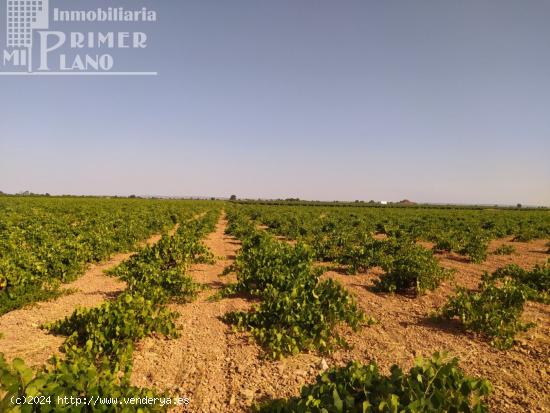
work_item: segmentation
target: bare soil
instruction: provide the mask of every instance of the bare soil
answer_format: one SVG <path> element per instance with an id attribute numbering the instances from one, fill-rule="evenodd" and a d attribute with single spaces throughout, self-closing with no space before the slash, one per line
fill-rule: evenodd
<path id="1" fill-rule="evenodd" d="M 177 340 L 151 336 L 137 344 L 134 355 L 133 384 L 155 388 L 191 399 L 188 407 L 178 407 L 173 411 L 204 412 L 249 412 L 252 404 L 266 399 L 296 396 L 304 384 L 313 382 L 324 360 L 330 366 L 341 366 L 351 360 L 376 361 L 385 373 L 393 363 L 409 368 L 417 355 L 429 356 L 436 351 L 447 351 L 450 355 L 459 357 L 461 366 L 468 374 L 489 378 L 495 387 L 490 403 L 493 412 L 550 412 L 549 385 L 550 363 L 550 308 L 546 305 L 529 302 L 526 307 L 525 319 L 537 323 L 536 327 L 521 335 L 516 346 L 505 352 L 494 349 L 482 338 L 463 331 L 458 323 L 432 321 L 428 315 L 443 304 L 456 285 L 475 288 L 484 272 L 513 262 L 527 268 L 547 260 L 545 241 L 522 243 L 500 240 L 492 242 L 490 251 L 505 243 L 513 245 L 518 252 L 509 256 L 490 255 L 485 263 L 476 265 L 455 254 L 437 254 L 444 267 L 456 269 L 455 277 L 433 292 L 418 298 L 372 293 L 369 288 L 380 273 L 379 269 L 351 276 L 335 271 L 327 271 L 324 276 L 338 280 L 353 294 L 367 315 L 375 317 L 381 323 L 353 332 L 343 327 L 339 330 L 351 345 L 351 349 L 340 349 L 330 355 L 302 354 L 279 361 L 265 359 L 262 351 L 247 333 L 236 333 L 219 318 L 229 311 L 250 309 L 254 302 L 241 298 L 226 298 L 215 302 L 208 299 L 225 284 L 235 280 L 234 275 L 219 277 L 225 267 L 232 263 L 240 246 L 238 241 L 224 234 L 227 222 L 222 216 L 214 232 L 204 241 L 217 257 L 215 264 L 193 265 L 189 275 L 207 287 L 193 303 L 170 306 L 179 313 L 180 336 Z M 33 365 L 40 365 L 56 351 L 64 339 L 43 333 L 39 325 L 68 316 L 77 306 L 92 307 L 125 289 L 124 283 L 103 275 L 103 271 L 128 258 L 131 254 L 119 254 L 108 262 L 92 267 L 82 278 L 66 287 L 77 289 L 77 293 L 8 314 L 0 318 L 0 329 L 5 335 L 0 340 L 0 348 L 9 358 L 22 357 Z"/>
<path id="2" fill-rule="evenodd" d="M 53 300 L 34 304 L 8 313 L 0 317 L 0 350 L 9 361 L 15 358 L 21 358 L 30 366 L 41 366 L 52 356 L 59 353 L 59 349 L 66 338 L 59 336 L 55 336 L 40 328 L 43 324 L 50 323 L 68 316 L 78 307 L 89 308 L 98 306 L 104 301 L 115 297 L 126 288 L 126 284 L 118 279 L 106 276 L 105 271 L 118 265 L 130 257 L 134 253 L 121 253 L 114 255 L 104 262 L 91 265 L 87 271 L 76 281 L 63 285 L 62 289 L 67 291 L 67 294 Z M 152 245 L 160 240 L 161 235 L 157 233 L 140 245 Z M 171 232 L 175 231 L 176 227 Z"/>
<path id="3" fill-rule="evenodd" d="M 490 407 L 496 412 L 542 412 L 550 410 L 549 396 L 550 312 L 547 305 L 527 303 L 524 319 L 536 322 L 537 326 L 521 336 L 517 345 L 511 350 L 504 352 L 495 349 L 481 338 L 464 332 L 457 323 L 437 323 L 429 318 L 429 314 L 444 303 L 456 284 L 476 288 L 483 271 L 491 271 L 510 262 L 528 268 L 547 259 L 545 241 L 522 243 L 499 240 L 491 244 L 490 251 L 505 243 L 513 244 L 518 253 L 508 256 L 490 255 L 485 263 L 478 265 L 468 263 L 463 257 L 450 254 L 438 254 L 443 266 L 457 270 L 453 281 L 448 281 L 434 292 L 418 298 L 370 293 L 369 287 L 381 272 L 376 270 L 352 276 L 329 270 L 324 276 L 338 280 L 354 294 L 367 315 L 375 317 L 381 323 L 353 332 L 341 327 L 341 332 L 353 348 L 339 350 L 330 355 L 302 354 L 279 361 L 264 359 L 262 351 L 247 334 L 235 332 L 219 319 L 225 312 L 250 308 L 253 303 L 242 298 L 227 298 L 213 303 L 207 299 L 226 283 L 234 280 L 234 275 L 219 277 L 224 268 L 232 262 L 240 244 L 224 233 L 226 222 L 223 217 L 215 232 L 208 237 L 206 244 L 219 259 L 214 265 L 195 265 L 190 273 L 196 280 L 209 286 L 194 303 L 171 306 L 182 315 L 178 321 L 183 332 L 179 339 L 148 338 L 139 343 L 134 360 L 133 383 L 142 386 L 151 386 L 191 399 L 188 407 L 178 407 L 173 411 L 208 412 L 251 412 L 251 405 L 265 399 L 296 396 L 304 384 L 312 382 L 320 371 L 323 359 L 331 366 L 340 366 L 351 360 L 367 362 L 375 360 L 386 374 L 393 363 L 406 368 L 412 366 L 415 357 L 422 355 L 427 357 L 436 351 L 446 351 L 460 359 L 460 364 L 468 374 L 486 377 L 495 385 Z"/>
<path id="4" fill-rule="evenodd" d="M 502 266 L 513 263 L 528 269 L 548 259 L 546 241 L 537 241 L 526 243 L 512 242 L 508 240 L 496 240 L 491 243 L 490 252 L 503 244 L 512 244 L 518 252 L 509 256 L 490 255 L 483 264 L 472 264 L 462 257 L 455 254 L 437 254 L 444 267 L 456 269 L 454 279 L 446 282 L 434 292 L 418 298 L 373 293 L 368 289 L 382 272 L 378 269 L 353 276 L 332 272 L 325 274 L 339 281 L 354 294 L 367 315 L 374 316 L 381 323 L 363 329 L 356 333 L 344 330 L 344 335 L 353 347 L 350 351 L 341 350 L 331 355 L 329 364 L 341 365 L 352 359 L 367 361 L 374 360 L 387 372 L 393 363 L 407 368 L 413 365 L 414 356 L 427 356 L 437 351 L 445 351 L 460 359 L 460 365 L 468 374 L 488 378 L 495 388 L 490 403 L 493 412 L 550 412 L 549 384 L 550 366 L 550 309 L 548 305 L 528 302 L 524 314 L 525 321 L 535 322 L 536 326 L 518 337 L 519 343 L 508 351 L 498 351 L 482 338 L 464 331 L 459 323 L 435 321 L 429 316 L 444 304 L 456 285 L 476 289 L 484 271 L 491 272 Z"/>
<path id="5" fill-rule="evenodd" d="M 181 314 L 178 323 L 182 335 L 177 339 L 148 338 L 139 343 L 134 354 L 134 359 L 132 380 L 135 385 L 151 387 L 167 391 L 182 397 L 187 397 L 192 401 L 186 411 L 199 412 L 226 412 L 232 390 L 231 369 L 234 369 L 235 353 L 240 353 L 240 348 L 235 348 L 235 338 L 228 326 L 219 319 L 229 311 L 249 309 L 250 304 L 242 299 L 226 299 L 219 301 L 210 301 L 210 297 L 225 284 L 231 281 L 235 281 L 234 277 L 219 277 L 225 267 L 233 261 L 240 244 L 236 240 L 224 234 L 227 223 L 224 217 L 218 223 L 215 231 L 206 238 L 205 243 L 217 258 L 215 264 L 196 264 L 190 269 L 189 274 L 198 282 L 206 285 L 208 289 L 200 293 L 193 303 L 169 306 L 172 310 Z"/>

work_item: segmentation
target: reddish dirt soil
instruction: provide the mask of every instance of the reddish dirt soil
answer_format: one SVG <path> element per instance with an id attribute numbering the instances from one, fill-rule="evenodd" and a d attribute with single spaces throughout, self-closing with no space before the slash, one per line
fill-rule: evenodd
<path id="1" fill-rule="evenodd" d="M 330 270 L 324 275 L 338 280 L 352 292 L 367 315 L 375 317 L 381 323 L 353 332 L 341 327 L 340 332 L 351 345 L 351 349 L 340 349 L 329 356 L 302 354 L 279 361 L 265 360 L 262 351 L 247 333 L 236 333 L 219 318 L 229 311 L 249 309 L 254 303 L 242 298 L 228 298 L 213 302 L 207 299 L 225 284 L 235 280 L 234 275 L 219 277 L 224 268 L 232 262 L 240 246 L 239 242 L 224 233 L 227 223 L 223 216 L 214 231 L 204 242 L 218 258 L 214 264 L 194 265 L 190 270 L 193 279 L 208 286 L 193 303 L 170 306 L 180 314 L 181 338 L 170 340 L 157 337 L 147 338 L 136 345 L 132 381 L 137 385 L 157 388 L 190 399 L 190 405 L 173 411 L 202 412 L 249 412 L 253 403 L 272 398 L 296 396 L 304 384 L 313 382 L 325 361 L 330 366 L 340 366 L 351 360 L 376 361 L 385 373 L 393 363 L 409 368 L 418 355 L 428 356 L 437 351 L 447 351 L 450 355 L 459 357 L 461 366 L 468 374 L 489 378 L 494 386 L 494 393 L 490 401 L 492 412 L 550 412 L 550 400 L 548 394 L 550 347 L 550 313 L 548 305 L 527 303 L 524 318 L 538 325 L 520 336 L 518 345 L 505 352 L 496 350 L 480 337 L 462 331 L 458 323 L 431 322 L 429 315 L 444 303 L 456 284 L 476 288 L 483 271 L 491 271 L 510 262 L 529 268 L 548 259 L 544 240 L 527 243 L 512 243 L 508 240 L 493 241 L 491 251 L 504 243 L 513 245 L 518 252 L 510 256 L 490 255 L 486 262 L 480 265 L 470 264 L 462 257 L 451 254 L 438 254 L 443 266 L 456 269 L 454 280 L 449 280 L 434 292 L 418 298 L 371 293 L 368 288 L 381 272 L 377 269 L 361 274 L 350 276 Z M 94 306 L 124 288 L 124 284 L 103 275 L 102 271 L 127 258 L 130 254 L 120 254 L 107 263 L 92 268 L 78 281 L 68 286 L 81 291 L 52 302 L 9 313 L 0 319 L 0 330 L 6 335 L 0 341 L 0 348 L 10 357 L 22 357 L 35 365 L 41 364 L 56 351 L 63 339 L 48 335 L 38 328 L 40 324 L 61 318 L 71 313 L 76 306 Z"/>
<path id="2" fill-rule="evenodd" d="M 132 381 L 139 386 L 155 387 L 183 397 L 187 397 L 192 401 L 186 411 L 199 412 L 214 412 L 226 411 L 232 389 L 230 377 L 234 362 L 234 354 L 241 350 L 234 343 L 235 338 L 228 326 L 218 318 L 230 311 L 250 308 L 249 304 L 241 299 L 226 299 L 219 301 L 210 301 L 209 297 L 227 283 L 234 280 L 234 277 L 219 277 L 225 267 L 231 263 L 239 246 L 239 242 L 224 234 L 227 223 L 223 217 L 218 223 L 215 231 L 206 238 L 205 243 L 216 257 L 216 264 L 198 264 L 191 267 L 189 274 L 198 282 L 206 285 L 208 289 L 200 293 L 197 299 L 189 304 L 173 305 L 169 307 L 180 314 L 178 324 L 181 331 L 181 338 L 169 340 L 155 338 L 148 338 L 139 343 L 134 354 L 134 363 Z"/>
<path id="3" fill-rule="evenodd" d="M 409 298 L 398 295 L 386 295 L 370 292 L 368 288 L 381 273 L 378 269 L 353 276 L 330 272 L 325 275 L 338 280 L 354 294 L 367 315 L 375 317 L 380 323 L 355 333 L 342 329 L 347 340 L 353 347 L 350 351 L 341 350 L 331 355 L 329 364 L 341 365 L 352 359 L 367 361 L 374 360 L 387 372 L 393 363 L 408 368 L 412 365 L 414 357 L 421 355 L 426 357 L 437 351 L 447 351 L 450 355 L 459 357 L 461 366 L 468 374 L 488 378 L 495 388 L 490 403 L 493 412 L 550 412 L 549 385 L 550 363 L 550 310 L 548 305 L 528 302 L 523 317 L 525 321 L 535 322 L 536 326 L 518 337 L 518 344 L 508 351 L 500 351 L 492 347 L 480 337 L 464 332 L 459 323 L 431 321 L 429 315 L 444 304 L 456 285 L 476 289 L 484 271 L 491 272 L 504 265 L 515 263 L 525 268 L 529 268 L 548 259 L 546 241 L 519 243 L 508 240 L 498 240 L 491 243 L 490 252 L 503 244 L 513 245 L 518 252 L 509 256 L 490 255 L 484 264 L 470 264 L 464 258 L 454 254 L 437 254 L 444 267 L 456 269 L 454 279 L 446 282 L 435 291 L 419 298 Z"/>
<path id="4" fill-rule="evenodd" d="M 227 223 L 223 216 L 214 232 L 204 242 L 218 259 L 214 265 L 194 265 L 189 272 L 196 281 L 207 285 L 209 289 L 202 292 L 193 303 L 178 305 L 171 305 L 171 309 L 181 314 L 178 322 L 182 335 L 179 339 L 148 338 L 142 341 L 135 348 L 132 380 L 134 385 L 151 387 L 190 399 L 190 406 L 177 408 L 173 411 L 202 412 L 249 412 L 252 404 L 262 399 L 295 395 L 306 382 L 307 376 L 313 377 L 319 370 L 317 364 L 322 359 L 314 355 L 304 354 L 281 361 L 264 360 L 263 352 L 247 334 L 234 332 L 231 327 L 221 321 L 220 317 L 228 312 L 249 309 L 253 303 L 242 298 L 227 298 L 213 302 L 208 299 L 224 285 L 235 280 L 234 275 L 219 277 L 225 268 L 232 263 L 240 246 L 237 240 L 224 234 Z"/>
<path id="5" fill-rule="evenodd" d="M 126 284 L 118 279 L 106 276 L 103 271 L 114 267 L 130 257 L 134 253 L 121 253 L 112 256 L 109 260 L 98 264 L 93 264 L 78 280 L 64 285 L 63 289 L 70 292 L 54 300 L 34 304 L 21 309 L 10 312 L 0 317 L 0 350 L 8 360 L 15 358 L 22 358 L 30 366 L 42 366 L 53 354 L 59 354 L 59 348 L 64 341 L 66 337 L 52 335 L 40 328 L 43 324 L 53 322 L 70 315 L 77 307 L 88 308 L 96 307 L 104 301 L 117 295 L 126 288 Z M 162 235 L 156 234 L 140 245 L 150 245 L 159 241 Z"/>
<path id="6" fill-rule="evenodd" d="M 490 402 L 494 412 L 549 412 L 548 386 L 550 346 L 550 313 L 547 305 L 527 303 L 524 319 L 536 322 L 537 326 L 519 337 L 519 343 L 511 350 L 504 352 L 495 349 L 480 337 L 463 332 L 457 323 L 439 323 L 430 321 L 429 314 L 444 303 L 456 284 L 476 288 L 483 271 L 491 271 L 510 262 L 528 268 L 547 259 L 545 241 L 513 243 L 508 240 L 493 241 L 491 251 L 503 243 L 513 244 L 517 252 L 510 256 L 490 255 L 485 263 L 478 265 L 468 263 L 461 257 L 449 254 L 438 254 L 443 266 L 457 270 L 453 281 L 448 281 L 434 292 L 418 298 L 377 294 L 370 292 L 368 288 L 381 272 L 377 270 L 352 276 L 330 271 L 324 276 L 337 279 L 354 294 L 367 315 L 375 317 L 381 323 L 353 332 L 341 327 L 340 331 L 353 348 L 339 350 L 329 356 L 302 354 L 279 361 L 265 360 L 262 351 L 246 333 L 236 333 L 219 319 L 225 312 L 250 308 L 253 303 L 241 298 L 228 298 L 215 302 L 207 301 L 209 297 L 224 284 L 234 280 L 234 276 L 219 277 L 224 268 L 232 262 L 240 244 L 224 233 L 226 222 L 222 219 L 215 232 L 208 237 L 206 244 L 219 259 L 214 265 L 196 265 L 190 272 L 194 279 L 210 286 L 194 303 L 171 306 L 180 313 L 181 338 L 174 340 L 148 338 L 140 343 L 135 354 L 133 380 L 135 385 L 156 387 L 190 399 L 190 405 L 173 411 L 208 412 L 249 412 L 252 404 L 271 398 L 296 396 L 304 384 L 313 382 L 324 361 L 330 366 L 340 366 L 351 360 L 376 361 L 385 373 L 393 363 L 409 369 L 417 355 L 429 356 L 436 351 L 446 351 L 460 359 L 460 364 L 468 374 L 485 377 L 492 381 L 495 390 Z"/>

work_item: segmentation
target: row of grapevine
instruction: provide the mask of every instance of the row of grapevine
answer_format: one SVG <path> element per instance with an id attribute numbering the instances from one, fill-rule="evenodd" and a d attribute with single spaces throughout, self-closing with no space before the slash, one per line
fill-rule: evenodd
<path id="1" fill-rule="evenodd" d="M 60 294 L 59 284 L 72 281 L 82 274 L 89 263 L 98 262 L 115 253 L 134 249 L 139 242 L 156 233 L 162 232 L 197 213 L 202 207 L 195 204 L 172 201 L 103 199 L 51 198 L 34 198 L 0 197 L 0 315 L 33 302 L 48 299 Z"/>
<path id="2" fill-rule="evenodd" d="M 134 343 L 153 334 L 169 338 L 177 336 L 176 316 L 166 304 L 191 301 L 202 287 L 185 274 L 190 263 L 211 262 L 212 256 L 200 240 L 214 229 L 221 203 L 189 203 L 136 200 L 102 200 L 95 205 L 84 200 L 59 206 L 55 200 L 39 199 L 33 209 L 5 201 L 6 216 L 0 216 L 0 236 L 14 242 L 8 247 L 0 246 L 0 311 L 2 307 L 2 293 L 13 302 L 25 303 L 56 292 L 55 285 L 75 278 L 89 262 L 104 258 L 109 252 L 130 249 L 140 239 L 178 223 L 174 236 L 165 235 L 154 246 L 142 248 L 140 252 L 107 273 L 126 282 L 127 290 L 115 299 L 94 309 L 79 309 L 67 318 L 42 327 L 54 334 L 66 336 L 61 357 L 53 357 L 43 369 L 33 370 L 17 359 L 9 363 L 0 353 L 0 411 L 12 413 L 23 411 L 57 412 L 73 410 L 55 403 L 19 410 L 10 403 L 11 396 L 38 396 L 57 400 L 57 396 L 170 397 L 153 389 L 135 388 L 130 382 Z M 243 242 L 234 263 L 225 272 L 234 272 L 238 280 L 220 291 L 214 298 L 245 295 L 256 303 L 251 310 L 227 313 L 222 319 L 236 329 L 248 331 L 262 347 L 267 358 L 276 359 L 304 352 L 328 353 L 347 344 L 339 326 L 344 325 L 355 331 L 376 321 L 363 313 L 354 295 L 333 279 L 323 275 L 322 260 L 354 274 L 376 267 L 383 272 L 370 288 L 383 300 L 392 297 L 381 293 L 412 293 L 419 296 L 435 289 L 455 274 L 440 265 L 436 251 L 450 251 L 466 256 L 473 263 L 487 258 L 489 240 L 506 236 L 518 241 L 549 236 L 548 214 L 543 211 L 503 211 L 433 208 L 278 207 L 252 204 L 225 204 L 229 221 L 227 232 Z M 467 376 L 458 365 L 458 360 L 437 352 L 427 359 L 420 358 L 408 372 L 395 365 L 384 375 L 374 361 L 366 364 L 357 361 L 321 372 L 316 381 L 303 387 L 300 395 L 287 399 L 265 401 L 256 407 L 261 412 L 391 412 L 488 411 L 487 400 L 492 390 L 488 380 Z M 534 326 L 521 318 L 527 300 L 549 304 L 550 262 L 527 269 L 512 265 L 485 274 L 476 289 L 458 288 L 438 309 L 425 316 L 459 321 L 465 329 L 478 334 L 500 350 L 512 347 L 517 334 Z M 83 406 L 73 411 L 125 411 L 122 406 Z M 164 411 L 168 406 L 146 405 L 126 407 L 127 411 Z M 494 254 L 513 254 L 514 248 L 506 245 Z M 43 264 L 24 267 L 25 257 Z M 59 245 L 48 257 L 43 246 Z M 30 296 L 17 296 L 17 291 L 30 291 Z M 139 218 L 147 229 L 139 231 Z M 69 255 L 78 250 L 78 259 Z"/>
<path id="3" fill-rule="evenodd" d="M 12 397 L 38 397 L 49 401 L 44 405 L 26 405 L 23 411 L 57 412 L 78 410 L 83 412 L 108 411 L 165 411 L 169 407 L 158 404 L 149 404 L 129 406 L 69 406 L 57 403 L 59 397 L 85 397 L 89 400 L 95 397 L 116 398 L 130 397 L 139 398 L 164 396 L 151 389 L 135 388 L 130 382 L 134 342 L 155 333 L 174 338 L 178 333 L 175 323 L 177 315 L 169 310 L 166 303 L 192 299 L 200 288 L 185 272 L 188 265 L 197 262 L 206 262 L 212 259 L 210 252 L 202 244 L 201 239 L 214 228 L 219 211 L 213 209 L 201 217 L 181 222 L 174 236 L 164 235 L 157 244 L 144 248 L 130 259 L 111 271 L 111 275 L 120 277 L 128 283 L 128 289 L 116 299 L 93 309 L 77 309 L 70 317 L 42 327 L 53 333 L 68 336 L 62 348 L 65 357 L 53 357 L 43 369 L 36 371 L 29 369 L 19 358 L 9 364 L 0 353 L 0 392 L 3 396 L 0 406 L 0 411 L 19 413 L 21 406 L 14 406 L 11 402 Z"/>
<path id="4" fill-rule="evenodd" d="M 237 283 L 226 288 L 225 294 L 243 292 L 259 298 L 262 303 L 250 312 L 234 312 L 226 315 L 225 320 L 236 327 L 250 331 L 260 344 L 266 348 L 270 357 L 275 358 L 310 350 L 329 351 L 337 345 L 345 344 L 342 339 L 335 331 L 335 326 L 339 323 L 345 323 L 355 330 L 368 320 L 358 308 L 352 296 L 341 286 L 332 280 L 319 280 L 322 271 L 313 267 L 313 253 L 301 243 L 293 246 L 275 239 L 263 231 L 257 231 L 249 220 L 233 210 L 229 215 L 229 233 L 242 239 L 242 247 L 233 266 L 229 269 L 237 273 Z"/>
<path id="5" fill-rule="evenodd" d="M 435 251 L 455 252 L 469 258 L 472 262 L 479 263 L 486 259 L 488 251 L 488 244 L 491 239 L 510 237 L 517 241 L 526 241 L 537 238 L 546 239 L 550 237 L 550 215 L 544 210 L 505 210 L 450 208 L 380 208 L 350 207 L 309 207 L 271 206 L 252 204 L 243 204 L 238 207 L 254 221 L 266 226 L 271 233 L 295 240 L 302 240 L 314 249 L 317 259 L 321 261 L 338 262 L 355 248 L 360 249 L 362 244 L 369 241 L 369 235 L 380 234 L 397 238 L 406 237 L 411 239 L 431 242 Z"/>
<path id="6" fill-rule="evenodd" d="M 248 312 L 234 312 L 226 315 L 225 320 L 239 328 L 249 331 L 266 350 L 269 357 L 276 358 L 305 351 L 329 352 L 338 344 L 345 345 L 345 341 L 333 329 L 338 322 L 345 322 L 355 330 L 366 321 L 366 317 L 358 308 L 352 296 L 342 287 L 331 279 L 320 281 L 322 270 L 313 266 L 314 254 L 308 246 L 300 241 L 294 245 L 278 240 L 261 230 L 238 208 L 229 213 L 230 223 L 228 232 L 242 240 L 242 248 L 233 265 L 226 272 L 236 271 L 237 283 L 229 286 L 222 294 L 245 293 L 260 299 L 261 303 Z M 466 376 L 458 366 L 458 361 L 437 353 L 429 360 L 418 359 L 415 367 L 406 375 L 397 365 L 392 368 L 390 377 L 381 375 L 375 362 L 365 365 L 354 361 L 345 367 L 330 369 L 318 376 L 316 383 L 303 387 L 300 396 L 286 400 L 271 400 L 257 406 L 258 412 L 385 412 L 488 411 L 487 398 L 492 389 L 488 381 Z M 391 267 L 396 273 L 403 274 L 403 266 L 414 265 L 416 260 L 432 262 L 430 255 L 423 256 L 414 243 L 393 243 L 380 241 L 375 260 L 391 262 Z M 397 278 L 409 287 L 410 278 Z M 423 283 L 430 278 L 416 277 Z M 433 286 L 421 284 L 422 289 Z M 438 278 L 431 280 L 437 284 Z"/>
<path id="7" fill-rule="evenodd" d="M 548 303 L 550 291 L 550 261 L 543 265 L 536 265 L 530 272 L 515 265 L 500 268 L 491 274 L 485 273 L 481 283 L 475 292 L 459 286 L 456 292 L 440 310 L 438 316 L 445 319 L 458 318 L 466 329 L 480 333 L 489 339 L 491 344 L 500 349 L 507 349 L 513 346 L 516 334 L 533 327 L 534 323 L 525 323 L 521 319 L 526 301 L 530 300 Z"/>
<path id="8" fill-rule="evenodd" d="M 358 362 L 351 362 L 345 367 L 331 369 L 318 376 L 315 384 L 303 386 L 300 396 L 286 400 L 282 399 L 265 402 L 258 407 L 258 413 L 275 413 L 374 412 L 381 412 L 385 413 L 402 412 L 418 413 L 425 412 L 472 412 L 481 413 L 488 412 L 487 399 L 493 390 L 490 381 L 465 375 L 458 365 L 458 358 L 449 358 L 444 354 L 436 353 L 429 359 L 418 358 L 414 367 L 406 374 L 397 364 L 391 367 L 391 374 L 387 376 L 381 374 L 376 363 L 372 362 L 366 365 Z"/>
<path id="9" fill-rule="evenodd" d="M 486 257 L 487 243 L 490 238 L 526 228 L 541 237 L 548 236 L 547 228 L 548 214 L 544 211 L 499 211 L 500 215 L 487 211 L 457 209 L 427 210 L 436 214 L 432 217 L 423 214 L 423 210 L 414 209 L 415 216 L 409 216 L 410 210 L 401 208 L 394 209 L 344 208 L 325 209 L 316 207 L 280 207 L 276 208 L 256 205 L 238 205 L 240 213 L 255 224 L 265 225 L 269 231 L 298 241 L 299 245 L 310 245 L 316 260 L 333 262 L 344 266 L 350 274 L 378 267 L 385 271 L 371 289 L 382 292 L 413 292 L 418 295 L 437 288 L 443 280 L 453 276 L 453 272 L 442 268 L 432 252 L 416 241 L 423 240 L 439 240 L 434 246 L 435 250 L 459 251 L 475 262 L 482 260 Z M 547 302 L 550 293 L 549 264 L 528 271 L 515 266 L 498 269 L 494 274 L 485 276 L 483 281 L 475 291 L 460 287 L 436 315 L 444 319 L 458 318 L 466 329 L 474 331 L 489 339 L 490 343 L 501 349 L 508 349 L 514 344 L 516 334 L 529 328 L 534 324 L 520 321 L 526 300 Z M 476 220 L 486 219 L 493 215 L 492 221 L 477 222 L 478 227 L 487 229 L 483 235 L 478 231 L 467 233 Z M 368 223 L 367 218 L 393 220 L 389 226 L 378 221 Z M 455 221 L 448 221 L 443 229 L 441 220 L 450 218 L 455 214 Z M 374 237 L 376 229 L 384 233 L 385 238 Z M 444 238 L 443 234 L 452 234 L 456 236 Z"/>
<path id="10" fill-rule="evenodd" d="M 376 284 L 375 289 L 388 292 L 413 290 L 417 294 L 421 294 L 428 290 L 433 290 L 438 287 L 443 280 L 451 276 L 452 272 L 442 268 L 432 252 L 414 242 L 410 237 L 392 237 L 382 240 L 375 239 L 368 234 L 363 242 L 356 244 L 351 243 L 342 246 L 342 253 L 336 258 L 336 262 L 346 266 L 349 274 L 354 274 L 358 271 L 364 271 L 378 266 L 384 270 L 384 274 Z"/>

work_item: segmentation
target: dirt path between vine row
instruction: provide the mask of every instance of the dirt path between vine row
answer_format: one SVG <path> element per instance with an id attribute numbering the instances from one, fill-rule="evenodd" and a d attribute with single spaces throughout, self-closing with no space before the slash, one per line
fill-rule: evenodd
<path id="1" fill-rule="evenodd" d="M 248 310 L 254 302 L 244 298 L 227 298 L 217 301 L 209 301 L 209 297 L 226 284 L 235 281 L 234 273 L 220 278 L 225 267 L 234 261 L 240 242 L 224 233 L 227 223 L 223 214 L 214 232 L 206 238 L 205 244 L 218 258 L 213 265 L 200 264 L 192 266 L 189 273 L 198 282 L 205 284 L 210 288 L 200 293 L 196 300 L 189 304 L 171 305 L 170 309 L 181 314 L 177 323 L 181 331 L 181 337 L 174 339 L 149 337 L 137 344 L 134 356 L 132 380 L 133 384 L 142 387 L 153 387 L 161 391 L 167 391 L 170 395 L 190 398 L 190 405 L 174 408 L 175 412 L 211 413 L 226 412 L 248 412 L 252 404 L 272 397 L 290 397 L 298 394 L 301 386 L 305 384 L 308 376 L 312 377 L 320 371 L 320 358 L 316 355 L 302 354 L 277 362 L 265 358 L 264 353 L 246 333 L 234 332 L 231 327 L 221 321 L 220 317 L 231 311 Z"/>
<path id="2" fill-rule="evenodd" d="M 98 306 L 106 300 L 115 297 L 126 288 L 126 283 L 116 278 L 105 275 L 104 271 L 114 267 L 131 257 L 135 252 L 115 254 L 106 261 L 96 264 L 92 264 L 78 280 L 61 286 L 63 290 L 75 290 L 73 292 L 53 300 L 34 304 L 8 313 L 0 317 L 0 350 L 8 360 L 15 358 L 21 358 L 30 366 L 41 366 L 52 356 L 59 353 L 59 348 L 67 337 L 53 335 L 40 328 L 41 325 L 58 320 L 70 315 L 77 307 L 90 308 Z M 140 244 L 140 247 L 157 243 L 161 238 L 162 234 L 156 234 Z M 177 230 L 177 226 L 168 232 L 172 235 Z"/>
<path id="3" fill-rule="evenodd" d="M 197 264 L 192 266 L 189 271 L 194 280 L 207 286 L 192 303 L 170 306 L 171 310 L 178 312 L 180 316 L 177 322 L 181 335 L 178 339 L 147 338 L 137 344 L 134 359 L 132 380 L 133 384 L 144 387 L 152 387 L 190 399 L 191 403 L 186 411 L 199 412 L 227 411 L 224 407 L 227 403 L 227 395 L 230 390 L 226 379 L 230 363 L 230 329 L 218 318 L 229 311 L 248 308 L 246 301 L 239 299 L 226 299 L 219 301 L 209 301 L 209 297 L 227 283 L 234 280 L 234 276 L 220 277 L 225 267 L 233 262 L 236 252 L 240 247 L 240 243 L 224 233 L 228 222 L 222 214 L 213 233 L 209 234 L 205 240 L 205 244 L 215 256 L 215 264 Z"/>

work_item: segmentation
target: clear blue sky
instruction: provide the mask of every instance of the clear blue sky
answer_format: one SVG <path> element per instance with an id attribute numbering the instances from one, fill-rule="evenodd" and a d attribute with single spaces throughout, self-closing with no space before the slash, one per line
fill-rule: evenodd
<path id="1" fill-rule="evenodd" d="M 144 5 L 158 9 L 160 21 L 146 27 L 152 40 L 143 65 L 160 73 L 156 78 L 104 78 L 0 77 L 0 190 L 80 194 L 140 194 L 263 197 L 299 197 L 303 199 L 386 200 L 408 199 L 433 202 L 550 204 L 550 1 L 449 1 L 436 0 L 370 1 L 323 0 L 139 1 L 97 1 L 98 6 L 119 5 L 132 8 Z M 52 7 L 64 3 L 51 0 Z"/>

